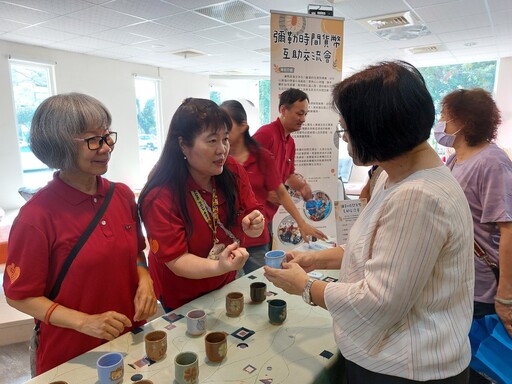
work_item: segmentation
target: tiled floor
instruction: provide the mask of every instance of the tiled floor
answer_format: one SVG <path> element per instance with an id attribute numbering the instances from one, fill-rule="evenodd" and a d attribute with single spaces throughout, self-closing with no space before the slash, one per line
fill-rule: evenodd
<path id="1" fill-rule="evenodd" d="M 0 384 L 20 384 L 25 382 L 31 378 L 30 370 L 28 346 L 28 342 L 22 342 L 0 347 L 0 366 L 2 367 L 0 377 Z"/>

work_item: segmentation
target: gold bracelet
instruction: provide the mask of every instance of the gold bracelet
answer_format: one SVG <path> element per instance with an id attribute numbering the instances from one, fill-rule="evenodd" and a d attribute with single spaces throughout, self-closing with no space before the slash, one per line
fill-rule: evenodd
<path id="1" fill-rule="evenodd" d="M 512 300 L 503 299 L 496 297 L 495 296 L 495 301 L 503 305 L 511 305 L 512 307 Z"/>

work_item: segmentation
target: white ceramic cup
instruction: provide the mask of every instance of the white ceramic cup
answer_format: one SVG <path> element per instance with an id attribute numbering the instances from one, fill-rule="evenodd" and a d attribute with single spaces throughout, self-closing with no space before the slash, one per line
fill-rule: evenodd
<path id="1" fill-rule="evenodd" d="M 199 309 L 189 311 L 186 315 L 187 323 L 187 331 L 189 335 L 194 336 L 198 336 L 204 334 L 206 331 L 206 311 Z"/>

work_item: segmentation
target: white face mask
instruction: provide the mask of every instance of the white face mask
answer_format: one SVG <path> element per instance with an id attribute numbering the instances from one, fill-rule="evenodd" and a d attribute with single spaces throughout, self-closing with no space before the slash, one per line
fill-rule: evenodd
<path id="1" fill-rule="evenodd" d="M 435 124 L 434 131 L 434 135 L 436 140 L 439 144 L 444 146 L 447 147 L 452 147 L 456 137 L 456 134 L 462 129 L 460 129 L 453 134 L 449 134 L 445 132 L 445 130 L 447 122 L 445 121 L 439 121 L 439 122 Z"/>

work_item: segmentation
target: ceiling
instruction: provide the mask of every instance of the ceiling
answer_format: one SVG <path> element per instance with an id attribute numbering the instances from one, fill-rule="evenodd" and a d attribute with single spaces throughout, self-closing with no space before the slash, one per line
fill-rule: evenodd
<path id="1" fill-rule="evenodd" d="M 270 75 L 269 39 L 270 9 L 307 14 L 308 4 L 334 7 L 334 16 L 345 18 L 343 74 L 351 73 L 371 63 L 386 59 L 402 59 L 419 66 L 441 65 L 464 62 L 494 60 L 512 55 L 512 0 L 502 0 L 232 0 L 226 1 L 186 0 L 0 0 L 0 40 L 4 40 L 167 68 L 214 76 L 251 76 L 266 77 Z M 432 33 L 409 40 L 384 40 L 358 20 L 380 15 L 400 13 L 410 10 Z M 413 54 L 406 48 L 427 47 L 435 52 Z M 187 55 L 175 53 L 180 51 L 190 51 Z M 203 54 L 194 57 L 195 50 Z M 219 6 L 204 8 L 215 4 Z"/>

